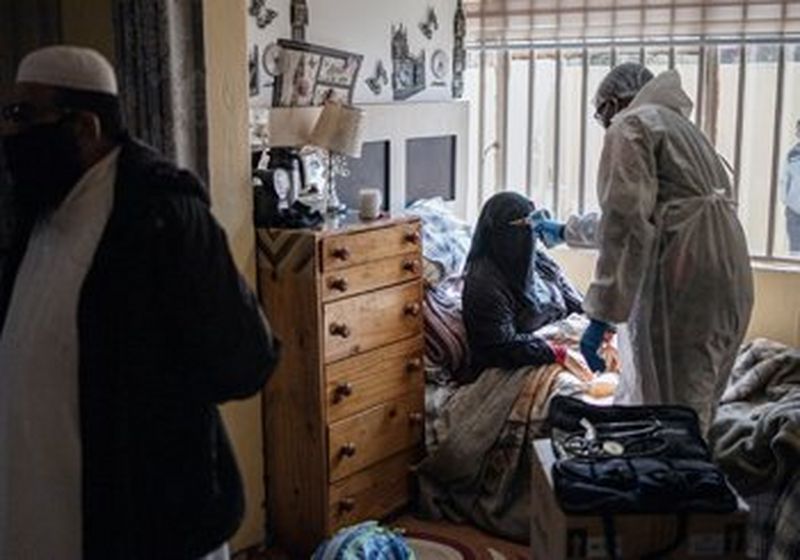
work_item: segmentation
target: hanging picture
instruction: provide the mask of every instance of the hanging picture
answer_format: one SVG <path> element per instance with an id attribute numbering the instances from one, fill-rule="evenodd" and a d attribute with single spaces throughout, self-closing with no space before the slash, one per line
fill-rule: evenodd
<path id="1" fill-rule="evenodd" d="M 363 56 L 356 54 L 302 42 L 282 39 L 277 42 L 280 47 L 280 66 L 282 71 L 276 78 L 273 106 L 291 107 L 313 106 L 320 105 L 329 100 L 333 100 L 351 104 L 355 85 Z"/>

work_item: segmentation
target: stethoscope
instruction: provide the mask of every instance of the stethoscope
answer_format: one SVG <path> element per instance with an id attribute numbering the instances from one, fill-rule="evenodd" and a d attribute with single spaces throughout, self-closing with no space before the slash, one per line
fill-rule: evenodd
<path id="1" fill-rule="evenodd" d="M 564 454 L 574 458 L 594 459 L 603 458 L 623 457 L 627 458 L 656 455 L 662 452 L 669 446 L 666 439 L 658 435 L 663 427 L 660 421 L 656 418 L 643 420 L 607 422 L 592 424 L 587 418 L 582 418 L 579 423 L 585 430 L 581 433 L 571 433 L 566 435 L 563 440 L 557 442 Z"/>

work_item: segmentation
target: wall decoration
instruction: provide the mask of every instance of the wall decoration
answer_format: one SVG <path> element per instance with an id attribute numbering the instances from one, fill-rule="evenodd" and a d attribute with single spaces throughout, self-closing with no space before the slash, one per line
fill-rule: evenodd
<path id="1" fill-rule="evenodd" d="M 375 95 L 380 95 L 384 86 L 388 85 L 388 74 L 383 64 L 382 60 L 378 60 L 376 64 L 374 75 L 366 78 L 365 81 L 371 92 Z"/>
<path id="2" fill-rule="evenodd" d="M 351 104 L 355 84 L 363 57 L 357 54 L 291 40 L 279 39 L 277 43 L 281 50 L 280 59 L 281 72 L 276 78 L 273 106 L 313 106 L 320 105 L 329 100 L 340 101 L 347 104 Z"/>
<path id="3" fill-rule="evenodd" d="M 420 23 L 419 27 L 424 36 L 429 40 L 431 40 L 435 31 L 437 31 L 439 27 L 438 20 L 436 13 L 433 7 L 429 7 L 426 20 Z"/>
<path id="4" fill-rule="evenodd" d="M 254 45 L 249 57 L 248 63 L 249 65 L 249 88 L 251 97 L 259 95 L 260 91 L 259 54 L 259 49 L 258 45 Z"/>
<path id="5" fill-rule="evenodd" d="M 392 52 L 393 66 L 392 83 L 394 100 L 404 100 L 424 90 L 426 81 L 425 76 L 426 59 L 424 48 L 416 58 L 410 52 L 406 27 L 401 24 L 396 28 L 392 25 Z"/>
<path id="6" fill-rule="evenodd" d="M 453 65 L 452 92 L 452 97 L 458 99 L 463 96 L 464 86 L 464 80 L 463 76 L 466 66 L 466 50 L 464 44 L 466 29 L 466 22 L 463 4 L 463 0 L 458 0 L 454 20 L 454 32 Z"/>
<path id="7" fill-rule="evenodd" d="M 449 61 L 447 53 L 441 49 L 437 49 L 431 57 L 431 73 L 436 80 L 430 85 L 439 87 L 446 86 L 445 80 L 447 77 L 449 70 Z"/>
<path id="8" fill-rule="evenodd" d="M 270 8 L 266 4 L 266 0 L 251 0 L 248 12 L 251 16 L 255 18 L 258 28 L 263 29 L 273 22 L 278 15 L 278 12 Z"/>
<path id="9" fill-rule="evenodd" d="M 272 77 L 276 77 L 284 72 L 284 61 L 281 48 L 277 43 L 272 43 L 263 48 L 262 65 L 265 73 Z"/>
<path id="10" fill-rule="evenodd" d="M 291 34 L 292 40 L 299 41 L 305 41 L 305 29 L 308 24 L 309 20 L 308 8 L 306 0 L 291 0 L 291 26 L 292 30 Z"/>

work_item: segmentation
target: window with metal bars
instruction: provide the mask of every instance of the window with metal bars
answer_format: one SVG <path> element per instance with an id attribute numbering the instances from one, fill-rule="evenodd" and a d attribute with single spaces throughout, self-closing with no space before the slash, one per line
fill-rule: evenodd
<path id="1" fill-rule="evenodd" d="M 643 62 L 655 73 L 673 68 L 680 72 L 684 88 L 696 104 L 692 117 L 730 166 L 740 216 L 754 259 L 800 261 L 800 142 L 796 125 L 800 117 L 800 39 L 788 35 L 772 36 L 762 34 L 754 37 L 654 40 L 501 43 L 472 45 L 468 51 L 468 67 L 465 73 L 465 95 L 471 102 L 469 216 L 475 216 L 483 201 L 498 190 L 516 190 L 529 196 L 540 206 L 551 208 L 561 217 L 598 209 L 594 183 L 605 130 L 594 120 L 593 94 L 604 76 L 615 64 L 630 60 Z M 798 159 L 793 168 L 789 156 L 796 153 Z"/>

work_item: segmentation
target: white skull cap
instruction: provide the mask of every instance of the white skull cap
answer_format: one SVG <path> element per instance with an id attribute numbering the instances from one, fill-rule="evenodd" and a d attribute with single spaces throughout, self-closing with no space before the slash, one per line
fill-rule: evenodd
<path id="1" fill-rule="evenodd" d="M 38 49 L 26 55 L 19 65 L 16 78 L 17 83 L 34 83 L 49 86 L 115 95 L 119 94 L 114 68 L 105 57 L 93 49 L 64 45 L 57 45 Z"/>

